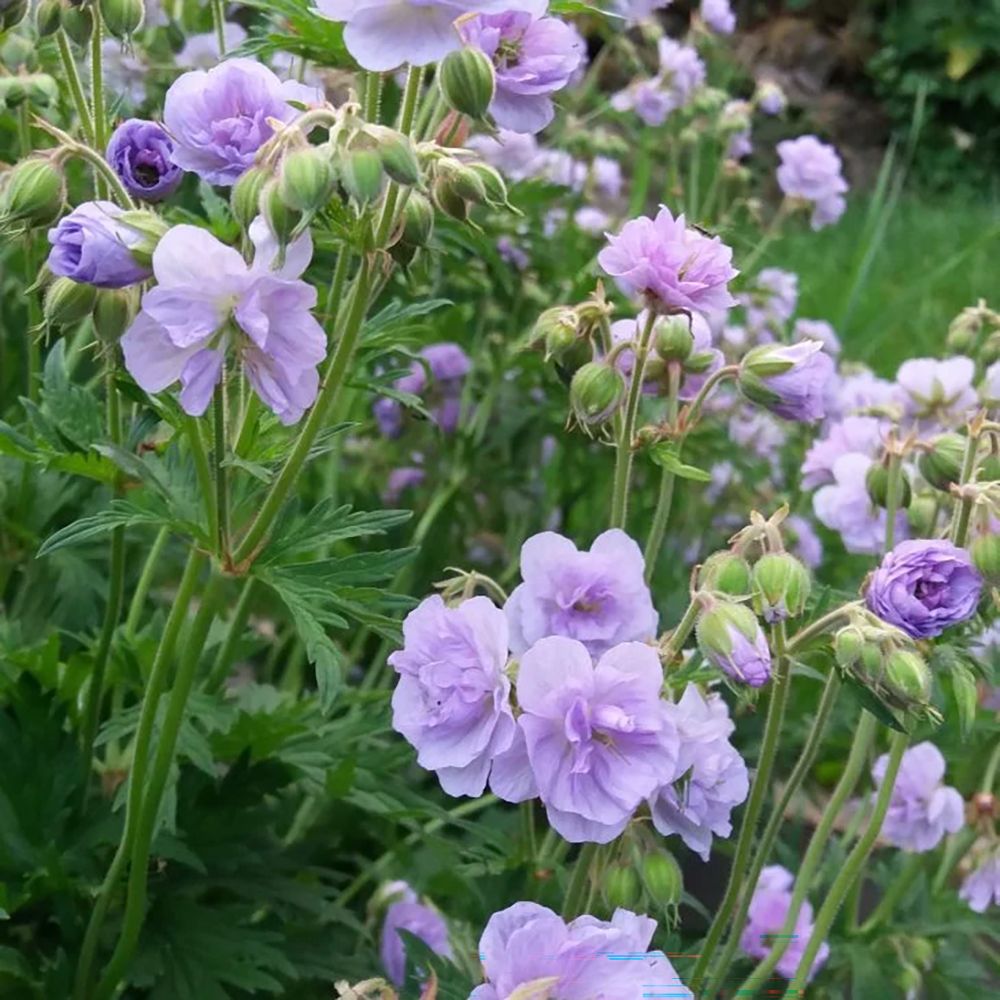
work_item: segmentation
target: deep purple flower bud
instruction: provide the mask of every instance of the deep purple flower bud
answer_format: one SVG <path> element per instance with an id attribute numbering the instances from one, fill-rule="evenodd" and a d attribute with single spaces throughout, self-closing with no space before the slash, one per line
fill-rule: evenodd
<path id="1" fill-rule="evenodd" d="M 822 342 L 806 340 L 790 346 L 768 344 L 752 349 L 741 362 L 739 374 L 739 386 L 746 397 L 785 419 L 810 422 L 825 417 L 828 380 L 834 372 L 834 364 L 831 358 L 823 352 Z"/>
<path id="2" fill-rule="evenodd" d="M 119 288 L 144 281 L 153 274 L 148 264 L 148 236 L 123 221 L 124 211 L 111 202 L 94 201 L 81 204 L 47 233 L 52 248 L 47 263 L 53 274 L 104 288 Z"/>
<path id="3" fill-rule="evenodd" d="M 717 602 L 700 616 L 697 626 L 698 643 L 705 658 L 732 678 L 753 687 L 760 687 L 767 683 L 771 675 L 772 659 L 766 638 L 754 614 L 745 606 L 727 602 Z"/>
<path id="4" fill-rule="evenodd" d="M 982 589 L 982 578 L 973 566 L 968 553 L 944 539 L 918 539 L 901 542 L 886 555 L 870 580 L 866 596 L 867 607 L 882 619 L 917 639 L 937 637 L 949 627 L 969 619 L 975 612 Z"/>
<path id="5" fill-rule="evenodd" d="M 173 142 L 163 127 L 155 122 L 138 119 L 129 119 L 117 127 L 108 144 L 106 158 L 130 195 L 151 202 L 160 201 L 174 192 L 183 178 L 183 170 L 172 162 Z"/>

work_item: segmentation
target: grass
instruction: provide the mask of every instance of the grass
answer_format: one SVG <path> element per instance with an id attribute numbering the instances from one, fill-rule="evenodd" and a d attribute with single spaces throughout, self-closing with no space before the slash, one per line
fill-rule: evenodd
<path id="1" fill-rule="evenodd" d="M 1000 204 L 962 192 L 934 198 L 904 191 L 887 219 L 879 214 L 884 200 L 854 198 L 841 223 L 816 233 L 797 225 L 773 243 L 765 263 L 790 268 L 801 276 L 799 315 L 829 320 L 841 334 L 847 358 L 866 362 L 881 375 L 892 376 L 901 361 L 909 357 L 942 354 L 949 321 L 963 308 L 982 298 L 1000 307 L 1000 291 L 997 280 L 997 260 L 1000 249 Z"/>

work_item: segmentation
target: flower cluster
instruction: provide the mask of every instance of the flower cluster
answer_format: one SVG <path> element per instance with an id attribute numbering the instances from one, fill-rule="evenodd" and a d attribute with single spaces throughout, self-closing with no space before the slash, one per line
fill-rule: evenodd
<path id="1" fill-rule="evenodd" d="M 808 202 L 813 206 L 811 220 L 812 229 L 818 230 L 838 220 L 845 210 L 846 204 L 844 196 L 848 189 L 848 185 L 842 174 L 842 162 L 834 147 L 819 140 L 816 136 L 806 135 L 793 140 L 781 141 L 777 146 L 780 163 L 777 172 L 778 184 L 786 196 Z"/>

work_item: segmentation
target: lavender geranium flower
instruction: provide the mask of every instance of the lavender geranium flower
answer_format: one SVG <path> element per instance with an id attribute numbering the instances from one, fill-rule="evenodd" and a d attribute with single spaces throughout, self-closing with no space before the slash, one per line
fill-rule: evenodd
<path id="1" fill-rule="evenodd" d="M 780 866 L 768 866 L 762 870 L 749 907 L 747 923 L 740 938 L 740 946 L 751 958 L 762 959 L 768 955 L 774 943 L 773 935 L 780 934 L 791 904 L 794 875 Z M 790 941 L 776 967 L 777 971 L 788 980 L 794 976 L 813 931 L 813 909 L 807 901 L 800 907 Z M 820 947 L 809 973 L 810 980 L 829 957 L 829 946 L 825 941 Z"/>
<path id="2" fill-rule="evenodd" d="M 311 259 L 312 245 L 308 232 L 288 246 L 284 265 L 272 270 L 278 255 L 277 242 L 260 218 L 249 229 L 256 250 L 252 267 L 247 265 L 240 254 L 201 228 L 189 225 L 174 226 L 160 241 L 153 255 L 153 270 L 158 284 L 143 297 L 141 311 L 121 340 L 126 368 L 145 392 L 157 393 L 179 380 L 183 384 L 179 402 L 187 414 L 200 415 L 206 410 L 222 374 L 228 348 L 233 348 L 242 361 L 249 382 L 263 402 L 287 425 L 296 423 L 315 400 L 319 382 L 317 367 L 326 354 L 326 336 L 310 311 L 316 305 L 317 291 L 299 278 Z"/>
<path id="3" fill-rule="evenodd" d="M 970 357 L 958 356 L 945 359 L 917 358 L 904 362 L 897 371 L 896 381 L 901 391 L 906 415 L 923 420 L 931 420 L 947 425 L 957 425 L 978 405 L 978 397 L 974 387 L 975 365 Z"/>
<path id="4" fill-rule="evenodd" d="M 908 748 L 903 756 L 881 832 L 881 836 L 889 843 L 904 850 L 919 853 L 932 850 L 946 834 L 956 832 L 964 823 L 964 803 L 959 791 L 943 784 L 945 761 L 943 755 L 932 743 L 926 741 Z M 876 760 L 871 772 L 877 789 L 882 783 L 888 764 L 888 755 L 884 754 Z"/>
<path id="5" fill-rule="evenodd" d="M 749 789 L 748 771 L 742 757 L 727 739 L 734 727 L 722 698 L 715 693 L 704 698 L 695 685 L 688 685 L 677 704 L 667 704 L 667 713 L 681 738 L 676 780 L 659 788 L 649 800 L 653 824 L 663 836 L 679 835 L 687 846 L 708 861 L 713 836 L 728 837 L 732 831 L 730 816 L 732 809 L 746 800 Z"/>
<path id="6" fill-rule="evenodd" d="M 103 288 L 121 288 L 144 281 L 151 275 L 146 248 L 148 238 L 127 222 L 128 216 L 121 208 L 108 201 L 83 202 L 47 232 L 51 248 L 47 265 L 54 275 Z"/>
<path id="7" fill-rule="evenodd" d="M 612 96 L 611 104 L 614 109 L 622 112 L 633 110 L 644 124 L 654 128 L 663 124 L 675 107 L 673 96 L 662 87 L 660 80 L 654 78 L 639 81 Z"/>
<path id="8" fill-rule="evenodd" d="M 317 100 L 319 95 L 294 81 L 283 83 L 266 67 L 250 59 L 238 58 L 225 61 L 207 71 L 195 70 L 183 74 L 170 87 L 165 98 L 164 123 L 174 142 L 173 161 L 183 169 L 194 172 L 211 184 L 231 185 L 251 166 L 258 150 L 275 133 L 268 119 L 289 122 L 300 113 L 287 102 Z"/>
<path id="9" fill-rule="evenodd" d="M 548 7 L 548 0 L 316 0 L 319 12 L 334 21 L 345 22 L 344 41 L 348 50 L 364 69 L 375 71 L 393 70 L 406 63 L 416 66 L 426 65 L 438 61 L 461 45 L 455 22 L 461 15 L 482 13 L 489 14 L 507 11 L 526 11 L 540 17 Z"/>
<path id="10" fill-rule="evenodd" d="M 654 220 L 644 216 L 626 223 L 618 235 L 609 236 L 608 246 L 599 253 L 598 260 L 603 270 L 613 277 L 626 294 L 643 296 L 648 307 L 664 313 L 684 311 L 712 313 L 726 310 L 735 303 L 727 284 L 739 273 L 731 266 L 732 250 L 717 237 L 708 237 L 687 225 L 683 215 L 674 218 L 666 207 L 662 207 Z"/>
<path id="11" fill-rule="evenodd" d="M 183 46 L 174 59 L 178 67 L 209 70 L 222 60 L 224 54 L 220 51 L 218 33 L 213 31 L 186 36 Z M 226 20 L 223 25 L 223 35 L 227 53 L 236 49 L 246 40 L 247 32 L 240 24 Z"/>
<path id="12" fill-rule="evenodd" d="M 802 467 L 802 487 L 809 490 L 835 481 L 834 466 L 837 460 L 845 454 L 856 453 L 872 461 L 881 453 L 890 425 L 886 422 L 870 416 L 849 416 L 830 425 L 823 436 L 814 441 L 807 452 Z"/>
<path id="13" fill-rule="evenodd" d="M 595 187 L 601 196 L 613 201 L 618 199 L 622 193 L 624 181 L 621 165 L 618 161 L 608 157 L 599 155 L 594 158 L 591 165 L 591 175 Z"/>
<path id="14" fill-rule="evenodd" d="M 551 95 L 565 87 L 580 63 L 584 53 L 582 38 L 571 26 L 554 17 L 534 18 L 530 13 L 510 10 L 500 14 L 482 14 L 461 23 L 460 34 L 467 43 L 479 48 L 493 61 L 496 72 L 496 88 L 490 111 L 498 126 L 517 132 L 537 133 L 546 127 L 555 116 Z"/>
<path id="15" fill-rule="evenodd" d="M 652 988 L 669 992 L 670 997 L 693 1000 L 693 996 L 683 985 L 665 954 L 648 950 L 657 925 L 655 920 L 618 908 L 609 923 L 585 914 L 567 924 L 550 909 L 532 902 L 519 902 L 491 916 L 479 941 L 479 951 L 487 982 L 474 990 L 468 1000 L 508 1000 L 515 997 L 560 1000 L 581 1000 L 585 999 L 632 1000 Z"/>
<path id="16" fill-rule="evenodd" d="M 737 296 L 737 301 L 744 307 L 747 326 L 756 338 L 765 330 L 772 333 L 781 331 L 795 311 L 798 299 L 798 277 L 795 273 L 773 267 L 764 269 L 755 277 L 752 289 Z"/>
<path id="17" fill-rule="evenodd" d="M 631 25 L 650 18 L 656 10 L 664 9 L 672 4 L 673 0 L 614 0 L 613 9 Z"/>
<path id="18" fill-rule="evenodd" d="M 822 342 L 806 340 L 789 346 L 777 345 L 766 345 L 751 349 L 740 364 L 739 384 L 742 391 L 750 400 L 763 406 L 784 419 L 798 421 L 816 421 L 825 415 L 827 382 L 835 368 L 833 361 L 823 350 Z"/>
<path id="19" fill-rule="evenodd" d="M 734 679 L 755 688 L 767 683 L 771 675 L 772 659 L 767 640 L 755 616 L 746 606 L 728 602 L 717 602 L 700 615 L 697 625 L 697 637 L 699 646 L 707 661 Z"/>
<path id="20" fill-rule="evenodd" d="M 901 542 L 883 558 L 882 562 L 869 581 L 866 597 L 867 607 L 882 619 L 917 639 L 936 637 L 947 629 L 972 617 L 979 601 L 983 582 L 966 551 L 943 539 L 918 539 Z"/>
<path id="21" fill-rule="evenodd" d="M 842 175 L 842 162 L 834 147 L 820 141 L 815 135 L 808 135 L 778 143 L 777 150 L 781 162 L 777 171 L 778 183 L 785 195 L 812 203 L 814 208 L 811 225 L 813 229 L 820 229 L 838 219 L 845 207 L 844 195 L 849 187 Z"/>
<path id="22" fill-rule="evenodd" d="M 539 176 L 544 167 L 545 154 L 540 148 L 534 136 L 503 129 L 499 129 L 494 137 L 480 134 L 471 136 L 466 143 L 467 147 L 480 155 L 483 160 L 497 169 L 510 181 L 520 181 Z"/>
<path id="23" fill-rule="evenodd" d="M 705 81 L 706 75 L 705 65 L 694 48 L 682 44 L 668 37 L 663 37 L 658 44 L 660 67 L 655 77 L 638 81 L 614 96 L 611 102 L 615 109 L 621 111 L 634 110 L 644 123 L 652 127 L 661 126 L 671 113 L 685 106 Z"/>
<path id="24" fill-rule="evenodd" d="M 572 541 L 554 532 L 539 533 L 526 540 L 521 548 L 520 565 L 523 582 L 512 592 L 504 608 L 510 627 L 510 648 L 515 655 L 523 652 L 544 637 L 556 635 L 580 640 L 595 657 L 622 642 L 651 640 L 655 635 L 658 619 L 644 575 L 644 560 L 639 546 L 621 530 L 613 529 L 600 534 L 588 551 L 579 551 Z"/>
<path id="25" fill-rule="evenodd" d="M 810 339 L 820 341 L 829 355 L 836 357 L 841 353 L 841 344 L 836 332 L 831 324 L 824 320 L 804 318 L 800 318 L 795 321 L 793 334 L 796 339 Z"/>
<path id="26" fill-rule="evenodd" d="M 442 916 L 435 910 L 419 902 L 415 894 L 406 883 L 401 883 L 398 892 L 401 898 L 390 904 L 386 911 L 382 929 L 380 954 L 383 966 L 390 980 L 400 987 L 406 980 L 407 958 L 406 948 L 399 930 L 409 932 L 427 945 L 434 953 L 447 958 L 452 957 L 447 925 Z"/>
<path id="27" fill-rule="evenodd" d="M 782 113 L 787 105 L 787 99 L 781 87 L 773 81 L 764 79 L 758 82 L 754 99 L 758 107 L 764 115 L 774 116 Z"/>
<path id="28" fill-rule="evenodd" d="M 810 521 L 800 515 L 792 514 L 787 517 L 783 526 L 790 538 L 792 552 L 799 557 L 806 566 L 812 569 L 816 569 L 822 564 L 823 556 L 823 544 Z"/>
<path id="29" fill-rule="evenodd" d="M 481 795 L 485 787 L 492 758 L 512 745 L 515 726 L 509 702 L 510 683 L 504 671 L 507 663 L 508 629 L 504 613 L 485 597 L 474 597 L 451 609 L 435 594 L 409 613 L 403 623 L 404 647 L 388 659 L 400 677 L 392 698 L 393 726 L 418 750 L 418 764 L 436 772 L 445 791 L 452 795 Z"/>
<path id="30" fill-rule="evenodd" d="M 729 0 L 701 0 L 700 15 L 705 25 L 715 32 L 721 34 L 730 34 L 735 30 L 736 22 L 736 17 L 730 6 Z"/>
<path id="31" fill-rule="evenodd" d="M 106 158 L 130 195 L 151 202 L 160 201 L 174 192 L 183 178 L 183 170 L 172 162 L 173 142 L 163 127 L 155 122 L 138 119 L 129 119 L 117 127 L 108 144 Z"/>
<path id="32" fill-rule="evenodd" d="M 1000 906 L 1000 851 L 993 849 L 977 860 L 976 865 L 964 879 L 959 892 L 959 896 L 975 913 L 983 913 L 991 906 Z"/>
<path id="33" fill-rule="evenodd" d="M 627 642 L 614 647 L 594 663 L 585 645 L 575 640 L 553 635 L 536 643 L 520 659 L 517 678 L 517 700 L 523 712 L 518 723 L 524 734 L 529 762 L 551 825 L 568 841 L 608 843 L 623 831 L 636 807 L 657 788 L 675 775 L 679 740 L 659 695 L 664 676 L 656 649 L 641 643 Z"/>
<path id="34" fill-rule="evenodd" d="M 382 494 L 383 502 L 387 505 L 393 505 L 398 503 L 403 494 L 410 489 L 414 489 L 421 485 L 426 479 L 426 472 L 421 466 L 400 466 L 391 471 Z"/>

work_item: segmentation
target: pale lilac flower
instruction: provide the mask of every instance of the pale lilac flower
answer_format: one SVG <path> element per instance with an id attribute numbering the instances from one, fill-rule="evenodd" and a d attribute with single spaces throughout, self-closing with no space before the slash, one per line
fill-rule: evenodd
<path id="1" fill-rule="evenodd" d="M 465 146 L 476 152 L 483 160 L 497 169 L 510 181 L 519 181 L 538 176 L 540 172 L 543 153 L 533 135 L 499 129 L 495 137 L 479 134 L 470 137 Z"/>
<path id="2" fill-rule="evenodd" d="M 103 288 L 121 288 L 144 281 L 152 272 L 146 262 L 148 255 L 142 260 L 135 251 L 148 242 L 144 234 L 127 223 L 127 213 L 113 203 L 105 201 L 84 202 L 61 219 L 47 234 L 51 248 L 47 264 L 54 275 Z"/>
<path id="3" fill-rule="evenodd" d="M 738 161 L 744 159 L 752 154 L 753 150 L 753 146 L 750 129 L 744 129 L 731 134 L 728 141 L 726 155 L 729 159 Z"/>
<path id="4" fill-rule="evenodd" d="M 835 368 L 833 361 L 822 349 L 823 345 L 818 341 L 805 340 L 789 346 L 767 345 L 751 349 L 740 364 L 740 388 L 748 398 L 787 420 L 810 422 L 825 417 L 827 383 Z M 775 365 L 785 365 L 785 370 L 769 375 Z"/>
<path id="5" fill-rule="evenodd" d="M 115 38 L 106 38 L 102 43 L 102 64 L 105 86 L 108 92 L 125 99 L 133 107 L 138 107 L 144 102 L 146 95 L 146 86 L 150 73 L 148 65 L 139 58 L 131 46 L 127 47 Z"/>
<path id="6" fill-rule="evenodd" d="M 534 644 L 520 659 L 517 676 L 517 701 L 523 712 L 518 722 L 525 735 L 528 758 L 550 823 L 567 841 L 608 843 L 623 831 L 636 807 L 660 785 L 674 777 L 678 753 L 678 737 L 659 696 L 664 674 L 655 648 L 635 641 L 619 644 L 603 654 L 595 664 L 583 643 L 560 636 L 550 636 Z"/>
<path id="7" fill-rule="evenodd" d="M 778 183 L 785 195 L 811 202 L 814 208 L 811 225 L 813 229 L 819 229 L 835 221 L 842 214 L 845 204 L 843 196 L 849 188 L 842 175 L 841 159 L 833 146 L 823 143 L 815 135 L 806 135 L 793 140 L 786 140 L 777 144 L 777 151 L 781 162 L 777 171 Z"/>
<path id="8" fill-rule="evenodd" d="M 995 361 L 986 370 L 979 388 L 979 395 L 985 405 L 996 407 L 1000 402 L 1000 361 Z"/>
<path id="9" fill-rule="evenodd" d="M 617 235 L 610 235 L 608 245 L 599 254 L 598 261 L 604 271 L 615 278 L 624 293 L 643 297 L 649 307 L 665 313 L 684 311 L 711 313 L 723 311 L 735 303 L 727 284 L 739 273 L 731 266 L 732 250 L 717 237 L 709 237 L 687 226 L 684 215 L 674 218 L 666 207 L 662 207 L 654 220 L 644 216 L 628 221 Z"/>
<path id="10" fill-rule="evenodd" d="M 795 321 L 793 332 L 794 339 L 810 339 L 820 341 L 824 346 L 824 350 L 834 358 L 841 353 L 841 343 L 832 325 L 825 320 L 800 318 Z"/>
<path id="11" fill-rule="evenodd" d="M 697 90 L 704 85 L 706 78 L 706 67 L 696 49 L 678 42 L 667 35 L 658 40 L 659 76 L 670 95 L 674 109 L 684 107 L 691 99 Z"/>
<path id="12" fill-rule="evenodd" d="M 787 99 L 781 87 L 773 81 L 767 80 L 760 80 L 757 85 L 755 99 L 758 107 L 764 115 L 775 116 L 782 113 L 787 105 Z"/>
<path id="13" fill-rule="evenodd" d="M 904 752 L 881 832 L 882 839 L 903 850 L 919 853 L 934 849 L 946 834 L 958 831 L 964 823 L 964 801 L 956 789 L 944 785 L 945 763 L 943 755 L 932 743 L 925 741 L 911 747 Z M 889 756 L 884 754 L 875 761 L 871 772 L 877 789 L 885 777 Z"/>
<path id="14" fill-rule="evenodd" d="M 728 837 L 732 833 L 731 810 L 746 800 L 749 789 L 748 771 L 742 757 L 727 739 L 734 728 L 723 699 L 718 694 L 709 694 L 707 700 L 693 684 L 687 686 L 679 702 L 667 704 L 667 713 L 676 728 L 680 741 L 677 774 L 671 782 L 660 787 L 649 799 L 653 825 L 664 836 L 679 835 L 687 846 L 708 861 L 713 836 Z"/>
<path id="15" fill-rule="evenodd" d="M 888 380 L 875 376 L 868 368 L 842 373 L 837 381 L 836 397 L 828 408 L 828 416 L 843 416 L 863 410 L 876 410 L 898 409 L 900 392 L 897 386 Z"/>
<path id="16" fill-rule="evenodd" d="M 182 74 L 169 88 L 164 103 L 164 123 L 174 142 L 173 161 L 182 168 L 194 172 L 211 184 L 231 185 L 251 166 L 258 151 L 275 133 L 268 119 L 287 123 L 300 114 L 288 101 L 318 100 L 320 95 L 293 81 L 282 83 L 268 68 L 253 60 L 239 58 L 226 61 L 207 71 L 195 70 Z"/>
<path id="17" fill-rule="evenodd" d="M 764 686 L 771 679 L 772 657 L 766 638 L 754 614 L 744 605 L 727 602 L 720 602 L 700 615 L 697 626 L 697 640 L 702 653 L 708 662 L 734 680 L 755 688 Z"/>
<path id="18" fill-rule="evenodd" d="M 316 288 L 299 279 L 312 257 L 312 244 L 308 232 L 288 246 L 284 263 L 275 269 L 279 247 L 261 218 L 249 227 L 255 250 L 253 265 L 249 267 L 236 250 L 221 243 L 207 231 L 187 224 L 173 227 L 160 241 L 153 255 L 153 271 L 158 284 L 143 297 L 141 311 L 121 340 L 126 368 L 144 390 L 154 394 L 181 380 L 180 404 L 187 414 L 204 414 L 221 377 L 228 348 L 232 347 L 242 361 L 249 382 L 260 398 L 286 426 L 298 422 L 315 400 L 319 382 L 317 367 L 326 354 L 326 335 L 311 313 L 317 301 Z"/>
<path id="19" fill-rule="evenodd" d="M 786 427 L 767 412 L 754 409 L 750 407 L 741 407 L 732 414 L 728 424 L 729 439 L 738 447 L 775 463 L 780 457 L 780 450 L 787 441 Z"/>
<path id="20" fill-rule="evenodd" d="M 381 944 L 381 956 L 382 964 L 390 980 L 400 987 L 406 980 L 407 958 L 406 947 L 399 931 L 403 930 L 412 934 L 427 945 L 433 952 L 443 957 L 451 958 L 453 953 L 450 945 L 447 924 L 437 911 L 416 901 L 415 896 L 407 885 L 407 897 L 391 904 L 387 909 L 382 929 Z"/>
<path id="21" fill-rule="evenodd" d="M 654 128 L 663 124 L 671 112 L 676 109 L 673 95 L 663 88 L 659 79 L 640 80 L 612 96 L 610 103 L 615 110 L 623 112 L 633 110 L 644 124 Z"/>
<path id="22" fill-rule="evenodd" d="M 591 165 L 591 174 L 596 189 L 601 196 L 615 202 L 621 195 L 624 182 L 621 166 L 618 161 L 605 156 L 598 156 L 594 158 Z"/>
<path id="23" fill-rule="evenodd" d="M 418 750 L 418 764 L 436 772 L 444 790 L 452 796 L 483 794 L 493 756 L 509 748 L 515 736 L 515 725 L 509 701 L 510 682 L 505 673 L 508 645 L 508 629 L 505 615 L 486 597 L 474 597 L 450 608 L 435 594 L 409 613 L 403 623 L 404 646 L 388 658 L 400 677 L 392 698 L 393 726 Z"/>
<path id="24" fill-rule="evenodd" d="M 529 254 L 510 237 L 505 235 L 498 238 L 496 246 L 500 258 L 518 270 L 522 271 L 528 268 L 531 262 Z"/>
<path id="25" fill-rule="evenodd" d="M 878 457 L 882 452 L 890 424 L 875 417 L 863 416 L 849 416 L 828 426 L 823 436 L 815 440 L 807 452 L 802 467 L 802 488 L 810 490 L 835 481 L 834 465 L 842 455 L 854 453 L 864 456 L 870 461 Z"/>
<path id="26" fill-rule="evenodd" d="M 794 876 L 781 866 L 767 866 L 761 871 L 748 911 L 748 920 L 740 939 L 740 946 L 746 954 L 755 959 L 763 959 L 768 955 L 774 943 L 774 935 L 780 934 L 791 905 Z M 794 976 L 813 931 L 813 911 L 810 903 L 806 900 L 800 907 L 790 941 L 776 967 L 779 974 L 788 980 Z M 810 980 L 826 961 L 829 955 L 829 945 L 824 941 L 818 950 L 809 975 Z"/>
<path id="27" fill-rule="evenodd" d="M 547 0 L 316 0 L 319 12 L 334 21 L 345 22 L 344 41 L 350 53 L 364 69 L 376 71 L 393 70 L 405 63 L 420 66 L 436 62 L 460 47 L 461 41 L 454 22 L 464 14 L 489 14 L 523 10 L 540 17 L 547 8 Z"/>
<path id="28" fill-rule="evenodd" d="M 811 522 L 799 515 L 792 514 L 787 517 L 783 526 L 790 537 L 791 545 L 791 550 L 808 568 L 815 569 L 822 565 L 823 555 L 823 545 Z"/>
<path id="29" fill-rule="evenodd" d="M 106 158 L 129 193 L 135 197 L 152 202 L 162 200 L 174 192 L 183 179 L 183 170 L 172 162 L 173 142 L 163 127 L 156 122 L 137 119 L 128 119 L 120 124 L 111 136 L 106 152 Z"/>
<path id="30" fill-rule="evenodd" d="M 383 502 L 390 506 L 397 504 L 404 493 L 421 485 L 426 479 L 426 472 L 421 466 L 403 466 L 395 468 L 391 471 L 386 485 L 382 493 Z"/>
<path id="31" fill-rule="evenodd" d="M 673 0 L 614 0 L 613 9 L 631 25 L 650 18 L 656 10 L 664 9 L 670 6 Z"/>
<path id="32" fill-rule="evenodd" d="M 551 95 L 565 87 L 581 61 L 584 49 L 582 37 L 571 26 L 554 17 L 535 18 L 529 13 L 510 10 L 500 14 L 482 14 L 462 22 L 459 33 L 465 42 L 480 49 L 493 61 L 496 72 L 496 88 L 490 111 L 498 126 L 518 132 L 538 133 L 553 120 L 555 111 Z"/>
<path id="33" fill-rule="evenodd" d="M 537 166 L 537 176 L 552 183 L 578 191 L 582 190 L 586 180 L 588 170 L 586 165 L 572 157 L 569 153 L 561 150 L 546 150 L 541 153 Z"/>
<path id="34" fill-rule="evenodd" d="M 191 35 L 186 38 L 183 46 L 176 56 L 175 61 L 178 66 L 184 68 L 210 70 L 224 57 L 220 51 L 217 32 L 213 31 Z M 231 52 L 239 47 L 246 40 L 247 32 L 241 25 L 230 21 L 224 21 L 223 30 L 226 52 Z"/>
<path id="35" fill-rule="evenodd" d="M 611 221 L 607 213 L 596 207 L 587 205 L 580 208 L 574 213 L 573 219 L 578 229 L 593 236 L 598 236 L 605 232 Z"/>
<path id="36" fill-rule="evenodd" d="M 579 551 L 571 540 L 553 532 L 542 532 L 526 540 L 521 549 L 520 564 L 523 582 L 512 592 L 504 608 L 510 627 L 510 648 L 515 655 L 523 652 L 544 637 L 556 635 L 580 640 L 595 657 L 619 643 L 650 640 L 655 636 L 658 619 L 644 575 L 644 560 L 639 545 L 620 529 L 611 529 L 598 536 L 589 551 Z"/>
<path id="37" fill-rule="evenodd" d="M 903 403 L 906 415 L 917 418 L 931 418 L 947 425 L 959 424 L 978 404 L 978 398 L 974 387 L 975 365 L 971 358 L 956 356 L 946 359 L 918 358 L 905 361 L 898 370 L 896 380 L 903 394 Z"/>
<path id="38" fill-rule="evenodd" d="M 972 617 L 979 602 L 983 583 L 967 552 L 944 539 L 915 539 L 901 542 L 886 554 L 877 570 L 871 576 L 866 594 L 867 607 L 883 620 L 901 629 L 914 639 L 935 638 L 947 629 Z"/>
<path id="39" fill-rule="evenodd" d="M 527 1000 L 634 1000 L 653 989 L 680 1000 L 693 1000 L 693 995 L 684 986 L 664 953 L 649 950 L 657 922 L 623 909 L 616 909 L 609 923 L 585 914 L 567 924 L 550 909 L 532 902 L 519 902 L 491 916 L 478 945 L 486 981 L 471 993 L 468 1000 L 512 1000 L 515 996 Z"/>
<path id="40" fill-rule="evenodd" d="M 763 269 L 756 277 L 750 291 L 741 293 L 737 296 L 738 303 L 744 307 L 747 325 L 756 338 L 761 331 L 780 332 L 794 313 L 798 299 L 798 277 L 795 273 L 773 267 Z"/>
<path id="41" fill-rule="evenodd" d="M 715 32 L 721 34 L 730 34 L 735 30 L 736 22 L 736 17 L 730 6 L 729 0 L 701 0 L 700 15 L 705 25 Z"/>
<path id="42" fill-rule="evenodd" d="M 994 849 L 986 854 L 965 878 L 959 891 L 959 896 L 975 913 L 983 913 L 991 906 L 1000 906 L 1000 851 Z"/>

